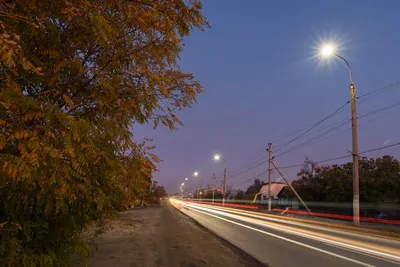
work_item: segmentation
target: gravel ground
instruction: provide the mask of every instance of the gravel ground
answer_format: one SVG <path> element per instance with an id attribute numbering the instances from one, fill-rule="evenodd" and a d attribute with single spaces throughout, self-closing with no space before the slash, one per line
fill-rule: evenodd
<path id="1" fill-rule="evenodd" d="M 264 266 L 240 250 L 220 239 L 168 204 L 159 206 L 132 210 L 121 214 L 115 219 L 110 222 L 111 229 L 102 234 L 98 242 L 98 250 L 94 252 L 94 256 L 90 266 L 97 267 L 182 267 L 191 267 L 210 266 L 215 267 Z"/>

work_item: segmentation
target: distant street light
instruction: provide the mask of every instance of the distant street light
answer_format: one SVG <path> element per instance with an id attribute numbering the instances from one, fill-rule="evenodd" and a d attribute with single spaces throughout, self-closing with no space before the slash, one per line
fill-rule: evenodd
<path id="1" fill-rule="evenodd" d="M 185 178 L 186 182 L 188 179 L 189 178 Z"/>
<path id="2" fill-rule="evenodd" d="M 359 171 L 358 144 L 357 123 L 356 100 L 356 88 L 352 78 L 352 74 L 351 70 L 350 65 L 346 59 L 335 52 L 335 46 L 329 44 L 322 47 L 320 52 L 323 57 L 329 57 L 334 56 L 344 61 L 348 67 L 348 71 L 350 80 L 350 96 L 351 108 L 352 130 L 352 145 L 353 167 L 353 221 L 355 225 L 360 225 L 359 215 L 360 217 L 359 198 Z"/>
<path id="3" fill-rule="evenodd" d="M 198 176 L 200 174 L 198 172 L 194 172 L 193 174 L 194 176 Z"/>
<path id="4" fill-rule="evenodd" d="M 181 186 L 184 186 L 184 183 L 182 183 Z"/>
<path id="5" fill-rule="evenodd" d="M 221 157 L 219 154 L 215 154 L 214 156 L 214 160 L 217 161 L 221 160 L 221 158 L 224 162 L 225 163 L 224 172 L 223 189 L 223 196 L 222 200 L 223 206 L 225 205 L 225 201 L 226 185 L 226 160 L 222 158 Z"/>

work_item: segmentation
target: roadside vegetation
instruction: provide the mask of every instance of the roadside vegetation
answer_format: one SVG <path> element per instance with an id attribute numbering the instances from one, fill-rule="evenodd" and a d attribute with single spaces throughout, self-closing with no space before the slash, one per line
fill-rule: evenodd
<path id="1" fill-rule="evenodd" d="M 195 28 L 202 29 L 208 25 L 201 13 L 202 6 L 199 0 L 184 1 L 180 0 L 141 1 L 119 0 L 111 1 L 89 0 L 17 0 L 0 2 L 0 260 L 0 266 L 76 266 L 85 262 L 71 262 L 73 258 L 90 256 L 90 245 L 83 240 L 81 234 L 90 223 L 100 222 L 105 218 L 132 205 L 136 201 L 148 198 L 156 163 L 160 160 L 151 152 L 155 148 L 149 139 L 135 140 L 134 126 L 138 124 L 164 125 L 172 130 L 181 123 L 175 113 L 196 103 L 196 95 L 202 92 L 202 87 L 192 74 L 183 72 L 178 65 L 184 37 L 189 35 Z"/>

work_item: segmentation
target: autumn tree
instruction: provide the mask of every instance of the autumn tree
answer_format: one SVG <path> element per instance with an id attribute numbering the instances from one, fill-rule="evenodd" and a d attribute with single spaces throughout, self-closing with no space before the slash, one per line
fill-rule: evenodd
<path id="1" fill-rule="evenodd" d="M 199 0 L 161 0 L 147 1 L 118 0 L 112 1 L 90 0 L 15 0 L 0 1 L 0 168 L 0 265 L 19 266 L 76 266 L 81 262 L 71 262 L 71 255 L 89 255 L 89 246 L 81 238 L 81 233 L 90 222 L 102 220 L 105 216 L 125 207 L 131 199 L 148 191 L 155 168 L 154 163 L 158 158 L 150 152 L 153 148 L 147 140 L 137 143 L 131 130 L 135 124 L 152 123 L 155 127 L 161 123 L 172 129 L 181 123 L 177 117 L 176 112 L 196 102 L 196 95 L 203 90 L 192 74 L 182 72 L 178 65 L 184 37 L 189 35 L 193 28 L 203 29 L 207 24 L 201 13 L 201 4 Z"/>

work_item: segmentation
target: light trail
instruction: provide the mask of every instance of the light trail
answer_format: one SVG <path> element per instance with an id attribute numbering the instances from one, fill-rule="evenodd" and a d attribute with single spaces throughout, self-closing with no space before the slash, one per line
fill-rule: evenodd
<path id="1" fill-rule="evenodd" d="M 328 232 L 335 234 L 339 234 L 343 232 L 343 229 L 336 229 L 329 227 L 328 228 L 326 223 L 314 222 L 310 225 L 310 220 L 297 218 L 283 217 L 279 215 L 269 214 L 265 214 L 251 211 L 234 209 L 233 208 L 217 207 L 208 207 L 208 208 L 220 210 L 225 211 L 236 214 L 243 215 L 264 220 L 272 221 L 280 223 L 288 224 L 302 227 L 314 230 L 318 230 Z M 375 234 L 369 232 L 365 233 L 363 232 L 355 232 L 347 231 L 346 235 L 357 237 L 360 237 L 360 234 L 363 233 L 362 238 L 366 239 L 370 239 L 372 241 L 376 241 L 383 238 Z M 391 242 L 395 244 L 399 244 L 400 240 L 394 238 L 388 237 L 384 237 L 386 242 Z M 195 205 L 197 203 L 191 203 Z"/>
<path id="2" fill-rule="evenodd" d="M 351 262 L 364 266 L 369 267 L 376 267 L 378 266 L 368 264 L 357 260 L 353 259 L 334 253 L 315 247 L 290 239 L 271 233 L 243 224 L 234 221 L 215 215 L 199 210 L 197 211 L 199 212 L 208 215 L 233 224 L 249 229 L 267 235 L 298 245 L 303 247 L 323 253 L 332 256 Z"/>
<path id="3" fill-rule="evenodd" d="M 200 204 L 183 202 L 174 200 L 174 203 L 190 209 L 222 220 L 228 222 L 265 234 L 305 247 L 349 261 L 365 266 L 375 266 L 322 249 L 282 236 L 268 232 L 264 230 L 244 224 L 247 223 L 260 227 L 267 228 L 284 233 L 316 241 L 336 247 L 344 249 L 393 263 L 400 264 L 400 250 L 393 248 L 370 243 L 332 235 L 325 233 L 314 232 L 319 230 L 327 232 L 344 234 L 344 233 L 333 229 L 325 228 L 318 226 L 314 226 L 303 222 L 289 221 L 288 218 L 283 219 L 282 216 L 262 214 L 255 212 L 215 206 L 208 206 Z M 366 237 L 352 233 L 345 233 L 347 235 L 361 237 L 364 239 L 376 239 L 377 237 Z M 243 222 L 241 223 L 233 220 L 237 220 Z M 282 223 L 291 225 L 282 225 Z M 307 229 L 297 228 L 302 227 Z M 388 242 L 395 242 L 390 240 Z"/>
<path id="4" fill-rule="evenodd" d="M 282 212 L 302 215 L 307 216 L 312 216 L 324 218 L 335 219 L 341 220 L 352 221 L 354 217 L 347 215 L 343 215 L 327 213 L 316 212 L 300 211 L 289 210 L 279 209 L 276 208 L 272 210 L 275 212 Z M 245 204 L 229 203 L 224 204 L 216 202 L 215 203 L 207 201 L 196 201 L 190 200 L 186 202 L 189 202 L 209 205 L 229 207 L 248 209 L 255 210 L 260 210 L 260 207 L 256 205 Z M 393 225 L 400 225 L 400 220 L 390 220 L 374 218 L 364 217 L 360 217 L 360 221 L 365 222 Z M 307 204 L 311 207 L 312 205 Z"/>

